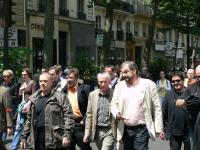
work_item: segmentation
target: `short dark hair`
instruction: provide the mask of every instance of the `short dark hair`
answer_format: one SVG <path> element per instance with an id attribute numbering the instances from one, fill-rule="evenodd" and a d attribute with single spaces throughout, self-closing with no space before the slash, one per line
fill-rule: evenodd
<path id="1" fill-rule="evenodd" d="M 79 69 L 75 68 L 70 68 L 72 69 L 68 69 L 66 75 L 67 76 L 73 73 L 76 79 L 80 78 L 79 77 Z"/>
<path id="2" fill-rule="evenodd" d="M 175 71 L 171 73 L 171 80 L 174 76 L 178 76 L 182 79 L 180 80 L 184 80 L 184 77 L 183 72 L 179 71 Z"/>
<path id="3" fill-rule="evenodd" d="M 106 65 L 104 68 L 105 71 L 105 68 L 111 68 L 112 72 L 116 69 L 115 68 L 113 65 Z"/>
<path id="4" fill-rule="evenodd" d="M 51 70 L 55 70 L 55 73 L 58 74 L 59 72 L 59 67 L 58 69 L 57 65 L 55 65 L 51 67 L 50 66 L 49 71 Z"/>

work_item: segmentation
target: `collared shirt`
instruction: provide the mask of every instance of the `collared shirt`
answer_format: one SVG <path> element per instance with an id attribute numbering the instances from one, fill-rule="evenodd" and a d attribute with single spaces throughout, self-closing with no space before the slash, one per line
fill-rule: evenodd
<path id="1" fill-rule="evenodd" d="M 82 116 L 78 103 L 78 95 L 77 97 L 78 91 L 77 92 L 78 87 L 78 83 L 73 87 L 69 87 L 68 90 L 68 96 L 72 109 L 74 117 L 77 119 L 81 118 Z"/>
<path id="2" fill-rule="evenodd" d="M 99 93 L 98 109 L 97 110 L 97 126 L 102 127 L 106 127 L 110 126 L 110 105 L 109 96 L 109 92 L 106 94 Z"/>

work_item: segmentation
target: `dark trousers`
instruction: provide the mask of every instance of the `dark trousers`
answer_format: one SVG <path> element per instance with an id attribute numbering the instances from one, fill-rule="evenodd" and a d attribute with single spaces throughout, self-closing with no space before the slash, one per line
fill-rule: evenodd
<path id="1" fill-rule="evenodd" d="M 189 135 L 185 135 L 175 136 L 172 135 L 170 138 L 170 150 L 181 150 L 181 146 L 183 142 L 184 144 L 184 150 L 191 150 L 190 146 L 190 142 Z"/>
<path id="2" fill-rule="evenodd" d="M 6 150 L 6 146 L 5 148 L 4 144 L 2 140 L 2 137 L 3 133 L 1 131 L 0 133 L 0 150 Z"/>
<path id="3" fill-rule="evenodd" d="M 45 150 L 45 128 L 43 127 L 41 128 L 37 128 L 37 132 L 35 142 L 35 149 L 38 150 Z"/>
<path id="4" fill-rule="evenodd" d="M 90 146 L 90 142 L 86 143 L 83 142 L 84 132 L 84 126 L 80 126 L 82 127 L 78 127 L 76 128 L 75 126 L 75 128 L 72 135 L 72 140 L 71 145 L 69 149 L 70 150 L 76 150 L 75 145 L 76 147 L 76 143 L 78 145 L 81 150 L 92 150 Z"/>
<path id="5" fill-rule="evenodd" d="M 124 146 L 124 150 L 148 150 L 149 138 L 149 134 L 147 129 L 145 125 L 139 125 L 137 126 L 132 126 L 134 127 L 126 126 L 124 127 L 123 142 Z"/>

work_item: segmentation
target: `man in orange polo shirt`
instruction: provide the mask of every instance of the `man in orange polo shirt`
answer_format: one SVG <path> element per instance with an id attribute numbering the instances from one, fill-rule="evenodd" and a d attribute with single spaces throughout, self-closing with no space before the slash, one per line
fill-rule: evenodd
<path id="1" fill-rule="evenodd" d="M 90 86 L 87 85 L 82 82 L 79 82 L 79 70 L 76 68 L 72 68 L 67 71 L 66 80 L 67 78 L 67 84 L 63 89 L 62 91 L 66 93 L 67 93 L 69 101 L 70 101 L 72 107 L 74 119 L 75 121 L 74 130 L 72 136 L 73 141 L 72 141 L 70 150 L 75 150 L 75 145 L 77 144 L 80 148 L 82 150 L 91 150 L 90 143 L 84 143 L 83 140 L 85 125 L 86 113 L 88 102 L 88 98 L 90 91 Z"/>

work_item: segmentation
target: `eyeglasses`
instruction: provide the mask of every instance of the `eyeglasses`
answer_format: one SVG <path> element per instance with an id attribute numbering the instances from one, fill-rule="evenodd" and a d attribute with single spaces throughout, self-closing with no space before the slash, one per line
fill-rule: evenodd
<path id="1" fill-rule="evenodd" d="M 178 83 L 182 80 L 179 79 L 177 80 L 172 80 L 172 84 L 176 83 L 177 82 Z"/>
<path id="2" fill-rule="evenodd" d="M 7 75 L 3 76 L 3 78 L 9 78 L 11 76 L 9 75 L 5 76 Z"/>

